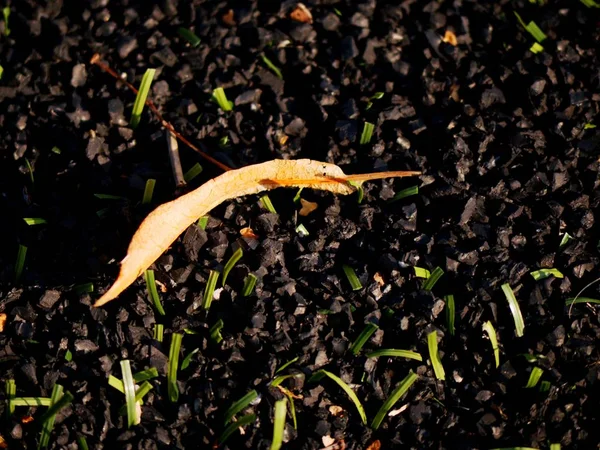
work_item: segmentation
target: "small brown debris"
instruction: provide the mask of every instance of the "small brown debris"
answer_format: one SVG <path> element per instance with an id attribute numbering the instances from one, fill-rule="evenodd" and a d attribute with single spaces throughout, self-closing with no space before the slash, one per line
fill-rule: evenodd
<path id="1" fill-rule="evenodd" d="M 383 278 L 379 272 L 376 272 L 373 276 L 374 281 L 376 281 L 380 286 L 384 286 L 385 282 Z"/>
<path id="2" fill-rule="evenodd" d="M 342 407 L 335 405 L 331 405 L 329 408 L 329 412 L 334 416 L 342 416 L 344 411 Z"/>
<path id="3" fill-rule="evenodd" d="M 317 203 L 312 202 L 305 200 L 301 198 L 300 200 L 302 207 L 299 212 L 300 216 L 306 216 L 310 214 L 312 212 L 317 209 L 318 205 Z"/>
<path id="4" fill-rule="evenodd" d="M 236 24 L 233 9 L 229 9 L 222 17 L 222 21 L 227 25 L 232 27 L 237 25 Z"/>
<path id="5" fill-rule="evenodd" d="M 368 450 L 380 450 L 381 448 L 381 443 L 379 440 L 375 440 L 365 449 Z"/>
<path id="6" fill-rule="evenodd" d="M 8 447 L 8 445 L 3 437 L 3 436 L 0 435 L 0 449 L 7 449 Z"/>
<path id="7" fill-rule="evenodd" d="M 311 13 L 306 6 L 302 3 L 298 3 L 295 8 L 290 15 L 291 19 L 301 23 L 306 23 L 313 24 L 313 18 Z"/>
<path id="8" fill-rule="evenodd" d="M 4 330 L 5 325 L 7 320 L 7 315 L 4 313 L 0 313 L 0 332 L 3 332 Z"/>
<path id="9" fill-rule="evenodd" d="M 279 144 L 280 146 L 284 146 L 287 142 L 289 140 L 289 136 L 282 134 L 279 138 Z"/>
<path id="10" fill-rule="evenodd" d="M 34 418 L 31 416 L 25 416 L 21 418 L 21 422 L 24 424 L 26 424 L 30 423 L 34 421 Z"/>
<path id="11" fill-rule="evenodd" d="M 258 239 L 258 237 L 250 227 L 245 227 L 240 230 L 240 235 L 243 237 L 253 239 Z"/>
<path id="12" fill-rule="evenodd" d="M 442 37 L 443 42 L 449 43 L 450 44 L 454 46 L 457 46 L 457 40 L 456 36 L 452 31 L 448 30 L 446 30 L 446 31 L 443 38 Z"/>

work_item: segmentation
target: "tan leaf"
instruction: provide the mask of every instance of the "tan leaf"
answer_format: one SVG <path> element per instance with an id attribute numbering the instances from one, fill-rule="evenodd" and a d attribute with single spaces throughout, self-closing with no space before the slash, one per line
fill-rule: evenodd
<path id="1" fill-rule="evenodd" d="M 342 407 L 335 405 L 331 405 L 329 408 L 329 412 L 334 416 L 339 416 L 343 415 L 344 411 Z"/>
<path id="2" fill-rule="evenodd" d="M 382 286 L 386 283 L 385 282 L 383 278 L 379 272 L 376 272 L 373 277 L 374 281 L 375 281 L 381 286 Z"/>
<path id="3" fill-rule="evenodd" d="M 300 201 L 302 206 L 299 212 L 300 216 L 306 216 L 310 214 L 312 212 L 317 209 L 318 205 L 317 203 L 311 202 L 304 199 L 300 198 Z"/>
<path id="4" fill-rule="evenodd" d="M 353 175 L 345 175 L 340 167 L 332 164 L 305 159 L 300 160 L 276 160 L 228 171 L 202 185 L 193 191 L 172 201 L 158 207 L 147 216 L 134 235 L 128 248 L 127 255 L 122 261 L 118 278 L 108 291 L 93 306 L 101 306 L 115 298 L 135 281 L 177 238 L 188 226 L 226 200 L 265 191 L 279 187 L 304 187 L 329 191 L 333 193 L 347 195 L 353 193 L 357 189 L 348 181 L 364 181 L 385 178 L 417 175 L 421 172 L 403 171 Z"/>

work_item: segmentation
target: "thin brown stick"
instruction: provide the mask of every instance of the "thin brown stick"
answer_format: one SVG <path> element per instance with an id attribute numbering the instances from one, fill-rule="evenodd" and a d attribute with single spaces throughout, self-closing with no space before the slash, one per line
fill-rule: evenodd
<path id="1" fill-rule="evenodd" d="M 186 184 L 180 159 L 177 140 L 174 134 L 169 131 L 167 131 L 166 139 L 169 153 L 169 157 L 173 173 L 175 184 L 177 188 L 184 187 Z"/>
<path id="2" fill-rule="evenodd" d="M 194 150 L 204 158 L 219 167 L 224 171 L 228 171 L 232 169 L 201 150 L 179 133 L 175 129 L 171 124 L 164 119 L 158 109 L 150 99 L 147 99 L 145 103 L 155 114 L 163 126 L 182 142 Z M 138 89 L 130 83 L 122 78 L 111 68 L 100 60 L 100 55 L 97 53 L 91 58 L 90 63 L 96 65 L 104 71 L 112 76 L 118 81 L 123 83 L 137 95 Z"/>

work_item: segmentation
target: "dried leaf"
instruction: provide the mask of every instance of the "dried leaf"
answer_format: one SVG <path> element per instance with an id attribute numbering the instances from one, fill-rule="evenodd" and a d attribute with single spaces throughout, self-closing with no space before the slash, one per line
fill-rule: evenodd
<path id="1" fill-rule="evenodd" d="M 379 272 L 376 272 L 373 276 L 374 281 L 376 281 L 380 286 L 384 286 L 385 284 L 385 282 L 383 278 Z"/>
<path id="2" fill-rule="evenodd" d="M 302 3 L 298 3 L 294 10 L 290 14 L 291 19 L 301 23 L 312 23 L 313 19 L 312 15 L 309 9 Z"/>
<path id="3" fill-rule="evenodd" d="M 335 405 L 331 405 L 329 408 L 329 412 L 334 416 L 342 416 L 344 412 L 343 408 L 339 406 Z"/>
<path id="4" fill-rule="evenodd" d="M 368 446 L 366 450 L 380 450 L 381 448 L 381 443 L 379 440 L 375 440 Z"/>
<path id="5" fill-rule="evenodd" d="M 301 216 L 306 216 L 310 214 L 312 212 L 317 209 L 318 205 L 317 203 L 311 202 L 301 198 L 300 201 L 302 206 L 299 212 L 300 217 Z"/>
<path id="6" fill-rule="evenodd" d="M 251 239 L 258 239 L 258 237 L 250 227 L 245 227 L 240 230 L 240 235 L 243 237 Z"/>
<path id="7" fill-rule="evenodd" d="M 146 217 L 132 238 L 126 257 L 122 260 L 119 276 L 110 289 L 94 305 L 101 306 L 115 298 L 135 281 L 177 238 L 188 226 L 226 200 L 265 191 L 279 187 L 304 187 L 329 191 L 334 193 L 346 195 L 353 193 L 356 189 L 349 181 L 364 181 L 385 178 L 418 175 L 420 172 L 385 172 L 356 175 L 345 175 L 337 165 L 305 159 L 301 160 L 276 160 L 229 171 L 207 182 L 193 191 L 157 208 Z"/>
<path id="8" fill-rule="evenodd" d="M 5 325 L 7 320 L 7 315 L 4 313 L 0 313 L 0 332 L 3 332 L 4 330 Z"/>
<path id="9" fill-rule="evenodd" d="M 456 36 L 452 31 L 448 30 L 445 33 L 443 38 L 442 39 L 443 41 L 452 45 L 453 46 L 457 46 L 457 40 Z"/>

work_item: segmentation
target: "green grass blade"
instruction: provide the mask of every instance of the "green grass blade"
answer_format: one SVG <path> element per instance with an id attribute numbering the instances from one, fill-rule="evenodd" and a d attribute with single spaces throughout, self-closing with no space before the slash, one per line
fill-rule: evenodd
<path id="1" fill-rule="evenodd" d="M 297 423 L 296 412 L 294 403 L 294 399 L 291 394 L 286 394 L 287 397 L 289 402 L 289 406 L 290 414 L 292 418 L 293 424 L 294 429 L 297 430 Z"/>
<path id="2" fill-rule="evenodd" d="M 437 282 L 441 277 L 444 273 L 444 272 L 440 267 L 436 267 L 431 273 L 423 285 L 423 290 L 427 291 L 431 291 Z"/>
<path id="3" fill-rule="evenodd" d="M 195 33 L 188 29 L 181 27 L 180 26 L 177 30 L 180 37 L 187 41 L 191 46 L 195 48 L 199 46 L 201 42 L 201 40 Z"/>
<path id="4" fill-rule="evenodd" d="M 276 401 L 274 409 L 274 415 L 273 436 L 271 445 L 269 450 L 280 450 L 283 443 L 283 438 L 285 426 L 286 413 L 287 409 L 287 398 L 284 397 L 280 400 Z"/>
<path id="5" fill-rule="evenodd" d="M 275 209 L 273 204 L 268 195 L 263 195 L 260 199 L 260 201 L 265 208 L 270 212 L 276 214 L 278 213 Z"/>
<path id="6" fill-rule="evenodd" d="M 415 195 L 418 195 L 419 191 L 419 190 L 418 186 L 413 186 L 404 189 L 395 194 L 392 198 L 388 200 L 388 203 L 393 203 L 398 201 L 404 198 Z"/>
<path id="7" fill-rule="evenodd" d="M 371 424 L 371 429 L 377 430 L 390 409 L 395 405 L 414 383 L 418 379 L 418 375 L 411 371 L 399 384 L 380 408 Z"/>
<path id="8" fill-rule="evenodd" d="M 15 397 L 10 400 L 12 406 L 40 406 L 49 407 L 52 403 L 51 398 L 45 397 Z"/>
<path id="9" fill-rule="evenodd" d="M 445 372 L 440 359 L 438 351 L 437 334 L 435 330 L 428 334 L 427 339 L 429 354 L 436 378 L 439 380 L 445 380 Z"/>
<path id="10" fill-rule="evenodd" d="M 156 180 L 154 179 L 148 179 L 146 182 L 142 200 L 142 204 L 145 205 L 150 204 L 152 200 L 155 186 L 156 184 Z"/>
<path id="11" fill-rule="evenodd" d="M 374 124 L 367 122 L 365 122 L 363 128 L 360 139 L 360 144 L 363 145 L 370 143 L 374 129 Z"/>
<path id="12" fill-rule="evenodd" d="M 162 324 L 155 324 L 154 330 L 153 339 L 159 342 L 163 342 L 164 336 L 164 325 Z"/>
<path id="13" fill-rule="evenodd" d="M 27 252 L 28 248 L 23 245 L 19 245 L 17 256 L 15 264 L 15 278 L 16 282 L 20 281 L 24 269 Z"/>
<path id="14" fill-rule="evenodd" d="M 237 262 L 242 258 L 243 254 L 243 249 L 240 247 L 233 253 L 231 257 L 225 265 L 222 276 L 222 286 L 225 286 L 226 280 L 230 271 L 231 271 Z"/>
<path id="15" fill-rule="evenodd" d="M 561 450 L 561 444 L 559 443 L 554 443 L 550 444 L 550 450 Z M 600 5 L 599 6 L 600 8 Z"/>
<path id="16" fill-rule="evenodd" d="M 295 378 L 303 379 L 305 376 L 304 374 L 300 372 L 301 373 L 295 373 L 283 375 L 276 376 L 269 384 L 270 386 L 275 387 L 279 386 L 282 382 L 286 380 L 286 379 Z"/>
<path id="17" fill-rule="evenodd" d="M 421 361 L 423 360 L 422 355 L 416 352 L 408 350 L 394 349 L 380 349 L 365 355 L 369 358 L 374 358 L 383 356 L 390 357 L 401 357 L 414 360 Z"/>
<path id="18" fill-rule="evenodd" d="M 9 21 L 11 11 L 9 6 L 7 6 L 2 9 L 3 18 L 4 22 L 4 30 L 3 32 L 4 36 L 8 37 L 10 35 L 11 31 L 9 27 L 10 22 Z"/>
<path id="19" fill-rule="evenodd" d="M 77 440 L 78 448 L 80 450 L 89 450 L 89 449 L 86 438 L 83 436 L 78 436 Z"/>
<path id="20" fill-rule="evenodd" d="M 492 321 L 488 321 L 483 324 L 483 331 L 487 332 L 491 343 L 494 354 L 496 368 L 500 367 L 499 366 L 500 358 L 500 354 L 498 341 L 496 332 L 491 322 Z"/>
<path id="21" fill-rule="evenodd" d="M 589 303 L 590 304 L 600 304 L 600 300 L 598 299 L 591 298 L 587 297 L 578 297 L 576 298 L 570 298 L 566 300 L 565 305 L 569 306 L 573 304 Z"/>
<path id="22" fill-rule="evenodd" d="M 192 358 L 200 349 L 198 347 L 187 354 L 182 361 L 181 368 L 181 370 L 184 370 L 188 368 Z"/>
<path id="23" fill-rule="evenodd" d="M 212 93 L 213 98 L 218 104 L 221 109 L 226 112 L 233 110 L 233 103 L 227 99 L 226 95 L 222 87 L 214 89 L 213 94 Z"/>
<path id="24" fill-rule="evenodd" d="M 75 294 L 80 295 L 87 293 L 93 293 L 94 291 L 94 286 L 92 282 L 87 282 L 89 283 L 84 283 L 77 285 L 72 288 L 72 290 Z"/>
<path id="25" fill-rule="evenodd" d="M 524 447 L 518 446 L 520 447 L 510 447 L 491 449 L 492 450 L 540 450 L 535 448 L 529 447 Z"/>
<path id="26" fill-rule="evenodd" d="M 54 427 L 55 418 L 57 417 L 55 413 L 42 423 L 42 430 L 39 443 L 38 444 L 38 449 L 45 448 L 49 445 L 50 435 Z M 63 395 L 63 388 L 60 384 L 55 384 L 51 396 L 51 405 L 58 403 L 60 399 Z"/>
<path id="27" fill-rule="evenodd" d="M 444 297 L 446 304 L 446 317 L 447 327 L 449 332 L 451 336 L 455 336 L 455 319 L 456 315 L 455 310 L 455 303 L 453 295 L 448 295 Z"/>
<path id="28" fill-rule="evenodd" d="M 126 200 L 126 198 L 125 197 L 108 194 L 95 193 L 94 196 L 95 197 L 102 200 L 113 200 L 117 201 Z"/>
<path id="29" fill-rule="evenodd" d="M 509 304 L 510 309 L 514 320 L 516 333 L 517 337 L 522 337 L 524 333 L 525 326 L 522 314 L 517 300 L 515 296 L 513 291 L 508 283 L 502 284 L 502 290 Z"/>
<path id="30" fill-rule="evenodd" d="M 269 59 L 263 54 L 260 55 L 260 56 L 264 64 L 271 70 L 272 70 L 279 79 L 283 79 L 283 76 L 281 70 Z"/>
<path id="31" fill-rule="evenodd" d="M 16 395 L 16 384 L 14 379 L 9 379 L 5 381 L 5 392 L 7 400 L 6 416 L 9 418 L 14 412 L 16 406 L 12 402 Z"/>
<path id="32" fill-rule="evenodd" d="M 141 421 L 137 411 L 137 407 L 135 397 L 135 386 L 129 360 L 122 360 L 120 363 L 123 380 L 123 384 L 127 413 L 127 423 L 129 429 L 132 425 L 136 425 Z"/>
<path id="33" fill-rule="evenodd" d="M 202 173 L 203 169 L 203 167 L 198 163 L 197 163 L 189 169 L 184 175 L 184 180 L 188 183 Z"/>
<path id="34" fill-rule="evenodd" d="M 136 392 L 135 399 L 136 404 L 137 402 L 136 408 L 137 412 L 142 405 L 144 396 L 154 387 L 148 382 L 146 381 L 140 385 Z M 127 415 L 127 406 L 125 403 L 119 410 L 119 415 Z"/>
<path id="35" fill-rule="evenodd" d="M 310 234 L 309 232 L 303 224 L 299 224 L 296 228 L 295 230 L 299 235 L 300 237 L 304 237 L 309 235 Z"/>
<path id="36" fill-rule="evenodd" d="M 257 390 L 251 390 L 241 398 L 232 404 L 226 411 L 224 415 L 224 424 L 226 424 L 232 420 L 234 416 L 249 406 L 258 396 Z"/>
<path id="37" fill-rule="evenodd" d="M 179 395 L 179 391 L 177 383 L 177 377 L 179 362 L 179 356 L 183 334 L 179 333 L 172 333 L 169 355 L 167 378 L 169 400 L 174 403 L 178 401 Z"/>
<path id="38" fill-rule="evenodd" d="M 119 379 L 112 375 L 109 375 L 108 382 L 109 385 L 124 394 L 125 393 L 124 386 L 122 380 Z"/>
<path id="39" fill-rule="evenodd" d="M 153 379 L 158 377 L 158 369 L 154 367 L 135 373 L 133 376 L 135 383 L 140 383 L 147 380 Z"/>
<path id="40" fill-rule="evenodd" d="M 538 383 L 543 374 L 544 370 L 538 367 L 533 367 L 526 385 L 525 388 L 534 388 Z"/>
<path id="41" fill-rule="evenodd" d="M 251 273 L 245 278 L 244 283 L 242 290 L 242 296 L 245 297 L 251 295 L 254 290 L 257 281 L 257 277 L 253 274 Z"/>
<path id="42" fill-rule="evenodd" d="M 531 272 L 530 275 L 537 281 L 545 279 L 550 277 L 553 276 L 556 278 L 564 278 L 564 276 L 559 270 L 555 268 L 550 268 L 552 269 L 542 269 L 535 271 Z"/>
<path id="43" fill-rule="evenodd" d="M 222 319 L 220 319 L 209 329 L 209 333 L 211 338 L 215 343 L 219 344 L 223 339 L 221 332 L 224 326 L 224 323 Z"/>
<path id="44" fill-rule="evenodd" d="M 142 113 L 147 99 L 151 84 L 153 80 L 156 70 L 154 69 L 147 69 L 142 79 L 135 101 L 132 112 L 130 123 L 131 128 L 135 129 L 139 125 Z"/>
<path id="45" fill-rule="evenodd" d="M 358 411 L 362 421 L 366 425 L 367 423 L 367 419 L 365 411 L 363 406 L 357 396 L 347 384 L 340 378 L 330 372 L 324 370 L 318 371 L 328 377 L 337 383 L 345 392 L 355 405 Z"/>
<path id="46" fill-rule="evenodd" d="M 209 311 L 212 302 L 214 293 L 219 276 L 220 272 L 216 270 L 211 270 L 209 276 L 204 292 L 203 296 L 202 309 Z"/>
<path id="47" fill-rule="evenodd" d="M 199 217 L 197 224 L 197 226 L 203 230 L 205 230 L 208 224 L 209 216 L 204 216 L 200 218 Z"/>
<path id="48" fill-rule="evenodd" d="M 547 37 L 545 34 L 539 27 L 535 22 L 531 21 L 527 24 L 526 29 L 534 38 L 539 43 L 543 42 Z"/>
<path id="49" fill-rule="evenodd" d="M 227 426 L 220 436 L 217 441 L 219 445 L 223 445 L 227 440 L 234 432 L 240 428 L 248 425 L 252 423 L 256 420 L 256 414 L 249 414 L 242 417 L 235 422 L 233 422 Z"/>
<path id="50" fill-rule="evenodd" d="M 150 297 L 156 310 L 159 314 L 163 316 L 166 314 L 162 305 L 159 295 L 157 291 L 155 280 L 154 271 L 149 269 L 145 271 L 145 281 L 147 286 L 147 290 Z"/>
<path id="51" fill-rule="evenodd" d="M 354 269 L 349 266 L 344 264 L 342 267 L 344 272 L 353 291 L 355 291 L 359 290 L 363 287 L 354 270 Z"/>
<path id="52" fill-rule="evenodd" d="M 430 277 L 431 273 L 427 269 L 416 266 L 413 267 L 415 274 L 415 276 L 418 278 L 422 278 L 427 279 Z"/>
<path id="53" fill-rule="evenodd" d="M 375 323 L 370 323 L 366 325 L 366 326 L 351 346 L 350 349 L 351 353 L 356 356 L 360 351 L 364 345 L 370 338 L 373 334 L 379 327 Z"/>
<path id="54" fill-rule="evenodd" d="M 289 366 L 299 360 L 300 357 L 298 356 L 288 361 L 278 368 L 275 373 L 278 373 L 282 371 Z"/>
<path id="55" fill-rule="evenodd" d="M 23 218 L 23 219 L 27 225 L 31 226 L 38 225 L 47 224 L 47 222 L 45 219 L 41 218 Z"/>
<path id="56" fill-rule="evenodd" d="M 40 420 L 42 423 L 45 422 L 55 415 L 62 409 L 68 405 L 73 401 L 74 397 L 69 391 L 66 391 L 62 397 L 56 402 L 51 404 L 46 412 L 41 416 Z"/>

